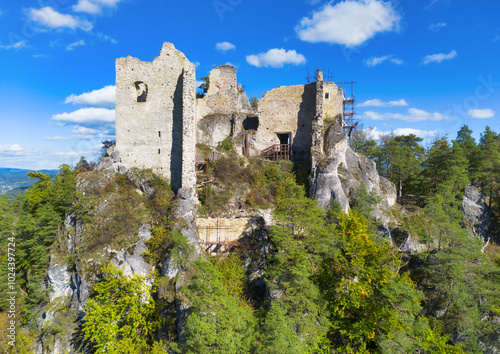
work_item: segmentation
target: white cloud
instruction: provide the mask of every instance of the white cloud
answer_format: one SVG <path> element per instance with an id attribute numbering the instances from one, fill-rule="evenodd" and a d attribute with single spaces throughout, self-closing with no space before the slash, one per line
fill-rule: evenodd
<path id="1" fill-rule="evenodd" d="M 73 94 L 67 97 L 64 103 L 80 104 L 83 105 L 88 106 L 109 107 L 113 107 L 115 103 L 116 90 L 114 85 L 108 85 L 103 88 L 89 92 L 84 93 L 80 95 Z"/>
<path id="2" fill-rule="evenodd" d="M 418 129 L 408 128 L 399 128 L 392 131 L 380 131 L 376 128 L 370 128 L 364 129 L 364 132 L 370 137 L 375 140 L 380 140 L 382 136 L 387 136 L 385 135 L 393 134 L 397 136 L 414 134 L 418 137 L 424 138 L 437 136 L 438 132 L 436 131 L 427 131 Z"/>
<path id="3" fill-rule="evenodd" d="M 69 113 L 64 113 L 53 115 L 52 119 L 56 121 L 68 123 L 85 124 L 95 124 L 110 123 L 114 123 L 115 119 L 115 111 L 111 109 L 101 108 L 83 108 L 76 111 Z"/>
<path id="4" fill-rule="evenodd" d="M 120 0 L 79 0 L 77 4 L 73 6 L 73 11 L 78 12 L 82 12 L 92 14 L 97 14 L 101 12 L 103 7 L 115 7 Z"/>
<path id="5" fill-rule="evenodd" d="M 450 116 L 446 116 L 440 113 L 436 112 L 432 113 L 422 110 L 414 108 L 408 109 L 408 114 L 392 113 L 381 113 L 370 111 L 365 112 L 363 118 L 370 120 L 401 120 L 407 122 L 432 121 L 439 121 L 450 118 Z"/>
<path id="6" fill-rule="evenodd" d="M 73 11 L 78 12 L 82 12 L 92 14 L 96 14 L 101 12 L 101 8 L 97 5 L 94 3 L 87 0 L 79 0 L 77 4 L 73 6 Z"/>
<path id="7" fill-rule="evenodd" d="M 455 57 L 456 57 L 457 53 L 454 49 L 450 53 L 446 54 L 441 53 L 429 55 L 426 55 L 424 59 L 423 60 L 423 64 L 427 64 L 433 62 L 441 63 L 441 62 L 445 60 L 449 60 Z"/>
<path id="8" fill-rule="evenodd" d="M 95 129 L 85 127 L 77 125 L 73 128 L 73 133 L 80 134 L 89 134 L 93 135 L 97 133 L 97 130 Z"/>
<path id="9" fill-rule="evenodd" d="M 27 47 L 28 47 L 25 41 L 20 41 L 10 45 L 0 45 L 0 48 L 5 49 L 21 49 Z"/>
<path id="10" fill-rule="evenodd" d="M 439 22 L 441 23 L 430 24 L 428 27 L 429 30 L 434 32 L 438 32 L 441 29 L 447 26 L 447 23 L 443 22 Z"/>
<path id="11" fill-rule="evenodd" d="M 217 50 L 226 51 L 231 50 L 236 48 L 237 47 L 233 44 L 229 42 L 221 42 L 216 44 L 216 48 Z"/>
<path id="12" fill-rule="evenodd" d="M 24 151 L 24 147 L 18 144 L 10 144 L 6 145 L 0 145 L 0 156 L 6 156 L 21 155 Z"/>
<path id="13" fill-rule="evenodd" d="M 375 57 L 370 59 L 365 60 L 365 64 L 370 67 L 378 65 L 382 63 L 387 60 L 388 60 L 393 63 L 399 65 L 400 65 L 404 62 L 402 60 L 398 58 L 394 58 L 394 57 L 390 55 L 386 55 L 386 56 L 379 57 Z"/>
<path id="14" fill-rule="evenodd" d="M 74 42 L 70 44 L 66 47 L 66 50 L 71 51 L 69 50 L 73 50 L 75 47 L 79 46 L 83 46 L 85 45 L 85 41 L 84 40 L 81 40 Z"/>
<path id="15" fill-rule="evenodd" d="M 379 99 L 371 99 L 373 100 L 368 100 L 358 105 L 358 107 L 393 107 L 404 106 L 408 106 L 408 104 L 405 99 L 401 99 L 396 101 L 392 101 L 384 102 Z"/>
<path id="16" fill-rule="evenodd" d="M 467 113 L 471 118 L 478 119 L 484 119 L 493 118 L 496 114 L 496 112 L 491 109 L 472 109 L 467 112 Z"/>
<path id="17" fill-rule="evenodd" d="M 297 65 L 304 64 L 306 61 L 305 57 L 301 54 L 296 52 L 295 50 L 290 50 L 280 49 L 274 48 L 276 49 L 271 49 L 265 53 L 261 53 L 256 55 L 250 55 L 246 56 L 247 62 L 252 65 L 258 67 L 267 67 L 280 68 L 284 66 L 284 64 L 292 64 Z"/>
<path id="18" fill-rule="evenodd" d="M 29 19 L 40 24 L 45 26 L 49 28 L 69 28 L 74 29 L 79 28 L 83 30 L 88 31 L 92 29 L 92 24 L 86 20 L 82 19 L 66 14 L 62 14 L 56 11 L 51 7 L 44 7 L 40 9 L 36 9 L 30 8 L 28 15 Z"/>
<path id="19" fill-rule="evenodd" d="M 400 17 L 392 8 L 390 2 L 386 2 L 378 0 L 346 0 L 334 5 L 330 3 L 326 5 L 321 9 L 313 14 L 312 18 L 304 17 L 295 29 L 301 40 L 314 43 L 323 42 L 342 44 L 348 47 L 353 47 L 361 44 L 374 36 L 379 32 L 397 30 Z"/>

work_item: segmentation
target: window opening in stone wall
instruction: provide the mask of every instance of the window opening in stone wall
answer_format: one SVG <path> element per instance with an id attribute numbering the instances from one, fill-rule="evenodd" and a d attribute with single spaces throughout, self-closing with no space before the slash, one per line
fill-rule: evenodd
<path id="1" fill-rule="evenodd" d="M 247 117 L 243 122 L 243 126 L 244 130 L 258 130 L 259 124 L 259 117 L 255 116 L 257 117 Z"/>
<path id="2" fill-rule="evenodd" d="M 158 135 L 161 139 L 161 131 L 158 131 Z"/>
<path id="3" fill-rule="evenodd" d="M 141 81 L 138 81 L 134 83 L 136 89 L 137 97 L 137 102 L 146 102 L 148 93 L 148 85 Z"/>
<path id="4" fill-rule="evenodd" d="M 159 155 L 161 151 L 159 150 L 161 149 L 158 149 L 158 153 Z"/>
<path id="5" fill-rule="evenodd" d="M 325 94 L 325 99 L 329 99 L 330 98 L 330 94 L 331 93 L 327 92 Z"/>

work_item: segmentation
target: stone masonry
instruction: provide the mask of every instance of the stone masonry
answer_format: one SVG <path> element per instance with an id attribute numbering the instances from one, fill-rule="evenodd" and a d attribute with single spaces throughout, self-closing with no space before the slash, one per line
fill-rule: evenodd
<path id="1" fill-rule="evenodd" d="M 243 142 L 247 142 L 250 155 L 259 156 L 260 152 L 274 144 L 291 144 L 292 159 L 311 159 L 313 172 L 318 158 L 323 154 L 323 121 L 327 118 L 335 118 L 342 115 L 342 90 L 333 83 L 324 81 L 322 72 L 318 69 L 316 82 L 305 85 L 282 86 L 266 92 L 258 104 L 258 109 L 252 108 L 244 91 L 237 81 L 236 70 L 232 65 L 217 66 L 209 74 L 210 85 L 205 97 L 196 98 L 196 83 L 195 66 L 170 43 L 164 43 L 160 55 L 151 62 L 144 62 L 132 57 L 116 59 L 116 148 L 125 167 L 149 168 L 169 179 L 175 192 L 184 187 L 195 188 L 196 142 L 214 147 L 227 138 L 231 140 L 237 152 L 241 154 Z"/>
<path id="2" fill-rule="evenodd" d="M 186 186 L 194 187 L 195 181 L 194 161 L 195 157 L 195 99 L 196 81 L 195 66 L 179 51 L 170 43 L 164 43 L 160 55 L 151 62 L 144 62 L 132 57 L 120 58 L 116 60 L 116 148 L 120 152 L 121 162 L 128 167 L 151 168 L 154 172 L 168 177 L 175 191 Z"/>

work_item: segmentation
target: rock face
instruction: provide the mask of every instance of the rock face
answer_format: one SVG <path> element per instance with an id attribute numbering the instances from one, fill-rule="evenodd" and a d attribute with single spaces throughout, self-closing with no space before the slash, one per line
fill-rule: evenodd
<path id="1" fill-rule="evenodd" d="M 489 237 L 488 234 L 488 230 L 491 224 L 490 213 L 486 204 L 485 197 L 479 186 L 469 185 L 465 189 L 462 205 L 463 210 L 467 220 L 466 225 L 476 236 L 480 237 L 486 241 Z"/>
<path id="2" fill-rule="evenodd" d="M 320 207 L 325 209 L 329 207 L 334 200 L 338 201 L 346 213 L 350 208 L 350 201 L 354 197 L 356 189 L 364 182 L 368 193 L 374 188 L 382 198 L 382 203 L 378 206 L 387 207 L 393 206 L 396 202 L 396 190 L 394 185 L 389 181 L 379 175 L 376 169 L 376 165 L 374 161 L 360 154 L 354 152 L 348 145 L 348 136 L 339 124 L 336 123 L 327 131 L 324 143 L 324 155 L 318 162 L 312 177 L 310 194 L 313 199 L 317 200 Z"/>

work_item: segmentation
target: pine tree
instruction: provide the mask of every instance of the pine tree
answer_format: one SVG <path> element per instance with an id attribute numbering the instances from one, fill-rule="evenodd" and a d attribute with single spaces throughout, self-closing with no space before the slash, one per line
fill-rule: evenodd
<path id="1" fill-rule="evenodd" d="M 478 148 L 475 140 L 472 136 L 472 132 L 467 125 L 463 125 L 457 133 L 456 143 L 462 148 L 467 159 L 469 168 L 468 169 L 470 179 L 474 179 L 477 168 L 476 164 L 475 164 L 477 157 Z"/>

